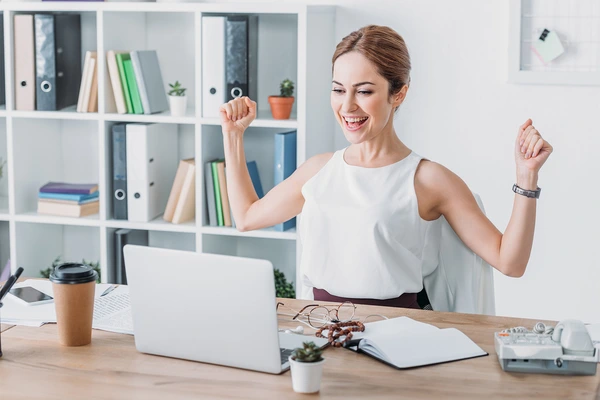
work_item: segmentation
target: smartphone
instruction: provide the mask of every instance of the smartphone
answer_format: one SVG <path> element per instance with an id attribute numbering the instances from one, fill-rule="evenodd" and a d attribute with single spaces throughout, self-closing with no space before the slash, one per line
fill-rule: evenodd
<path id="1" fill-rule="evenodd" d="M 37 305 L 49 303 L 53 301 L 53 297 L 50 296 L 32 287 L 26 287 L 16 288 L 9 291 L 12 296 L 21 302 L 27 305 Z"/>

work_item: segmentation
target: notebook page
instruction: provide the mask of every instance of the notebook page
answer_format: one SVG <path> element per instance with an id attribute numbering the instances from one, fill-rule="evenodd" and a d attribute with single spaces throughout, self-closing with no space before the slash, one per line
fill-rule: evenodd
<path id="1" fill-rule="evenodd" d="M 92 328 L 119 333 L 133 334 L 133 323 L 129 295 L 129 288 L 125 285 L 121 285 L 109 294 L 95 300 L 94 307 L 93 324 Z"/>
<path id="2" fill-rule="evenodd" d="M 440 329 L 432 325 L 420 322 L 407 317 L 398 317 L 385 320 L 382 320 L 365 324 L 365 332 L 353 332 L 353 339 L 369 338 L 373 335 L 377 335 L 391 333 L 399 334 L 403 332 L 410 332 L 414 334 L 417 334 L 439 330 Z"/>
<path id="3" fill-rule="evenodd" d="M 483 350 L 464 334 L 455 328 L 444 329 L 416 334 L 413 332 L 376 334 L 362 340 L 359 345 L 360 350 L 368 353 L 400 368 L 408 368 L 445 362 L 487 355 Z"/>

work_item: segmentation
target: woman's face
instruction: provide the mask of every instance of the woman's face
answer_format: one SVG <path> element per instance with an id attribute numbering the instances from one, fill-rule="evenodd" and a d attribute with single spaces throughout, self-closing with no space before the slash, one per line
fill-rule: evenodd
<path id="1" fill-rule="evenodd" d="M 387 127 L 391 127 L 393 123 L 393 111 L 404 99 L 406 91 L 406 85 L 398 95 L 389 97 L 389 82 L 378 73 L 374 64 L 358 52 L 349 52 L 339 57 L 335 62 L 333 70 L 333 77 L 331 97 L 331 106 L 338 122 L 342 127 L 346 139 L 353 144 L 357 144 L 373 138 L 383 131 Z"/>

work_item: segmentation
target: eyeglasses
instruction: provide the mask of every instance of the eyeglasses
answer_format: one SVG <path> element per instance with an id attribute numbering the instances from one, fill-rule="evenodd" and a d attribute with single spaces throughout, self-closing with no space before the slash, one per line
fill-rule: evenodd
<path id="1" fill-rule="evenodd" d="M 342 303 L 338 306 L 333 308 L 329 308 L 318 304 L 311 304 L 304 307 L 298 311 L 288 307 L 282 302 L 277 302 L 277 312 L 278 314 L 292 317 L 292 320 L 301 322 L 310 326 L 313 328 L 318 329 L 328 324 L 351 321 L 354 317 L 356 306 L 351 302 L 347 301 Z"/>

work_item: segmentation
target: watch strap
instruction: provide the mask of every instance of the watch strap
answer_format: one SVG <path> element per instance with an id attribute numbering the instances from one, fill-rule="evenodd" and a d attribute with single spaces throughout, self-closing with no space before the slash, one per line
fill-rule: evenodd
<path id="1" fill-rule="evenodd" d="M 537 187 L 537 190 L 528 190 L 521 188 L 515 184 L 514 184 L 512 188 L 513 192 L 524 196 L 530 198 L 534 198 L 539 199 L 541 191 L 541 188 Z"/>

